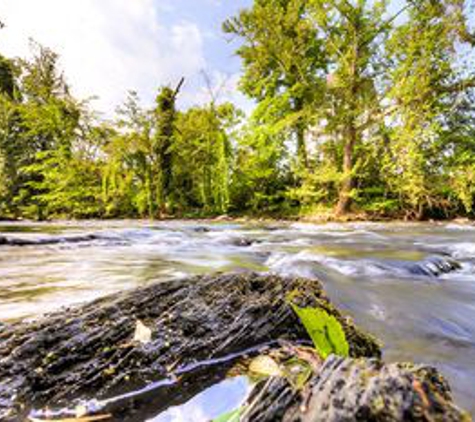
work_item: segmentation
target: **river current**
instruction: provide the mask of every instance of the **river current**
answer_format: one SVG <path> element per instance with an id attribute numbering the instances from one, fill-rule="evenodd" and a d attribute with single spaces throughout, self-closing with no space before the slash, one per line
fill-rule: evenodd
<path id="1" fill-rule="evenodd" d="M 347 224 L 263 223 L 243 223 L 187 221 L 159 222 L 112 221 L 108 222 L 30 223 L 0 223 L 0 324 L 37 317 L 42 314 L 122 290 L 189 275 L 248 270 L 319 278 L 335 304 L 354 318 L 357 324 L 384 341 L 384 358 L 388 361 L 414 361 L 435 365 L 450 380 L 458 404 L 475 414 L 475 266 L 475 226 L 469 224 L 441 223 L 361 223 Z M 187 420 L 194 421 L 209 420 L 239 404 L 249 387 L 242 378 L 228 380 L 199 395 L 183 406 L 172 409 L 152 420 L 159 422 Z"/>

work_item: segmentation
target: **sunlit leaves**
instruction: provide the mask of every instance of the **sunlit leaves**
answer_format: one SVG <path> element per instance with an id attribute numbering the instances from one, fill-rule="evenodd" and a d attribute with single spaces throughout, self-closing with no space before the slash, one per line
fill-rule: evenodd
<path id="1" fill-rule="evenodd" d="M 324 360 L 331 354 L 333 354 L 345 357 L 349 356 L 349 345 L 344 331 L 340 322 L 333 316 L 323 309 L 318 307 L 310 308 L 301 308 L 295 305 L 291 305 L 293 309 L 306 329 L 313 342 L 316 349 Z"/>

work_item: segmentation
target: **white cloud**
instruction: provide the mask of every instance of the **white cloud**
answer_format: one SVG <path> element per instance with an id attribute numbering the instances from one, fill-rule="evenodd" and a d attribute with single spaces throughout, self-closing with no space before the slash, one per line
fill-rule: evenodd
<path id="1" fill-rule="evenodd" d="M 0 19 L 8 25 L 0 33 L 0 52 L 8 56 L 28 56 L 28 41 L 30 37 L 60 54 L 62 66 L 75 94 L 82 98 L 97 95 L 101 98 L 94 106 L 109 113 L 122 101 L 128 89 L 136 89 L 148 103 L 154 96 L 157 87 L 163 84 L 176 83 L 181 76 L 189 77 L 197 75 L 206 65 L 204 56 L 203 36 L 195 23 L 184 21 L 167 27 L 160 19 L 163 9 L 151 0 L 3 0 L 0 4 Z"/>

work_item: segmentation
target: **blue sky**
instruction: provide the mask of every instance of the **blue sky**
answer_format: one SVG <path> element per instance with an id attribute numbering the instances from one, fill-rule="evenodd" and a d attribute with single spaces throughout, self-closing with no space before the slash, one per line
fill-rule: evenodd
<path id="1" fill-rule="evenodd" d="M 29 56 L 28 41 L 30 37 L 61 54 L 61 64 L 76 96 L 84 99 L 96 94 L 99 98 L 93 102 L 94 107 L 111 116 L 115 108 L 124 98 L 128 89 L 137 90 L 146 105 L 151 104 L 160 85 L 177 83 L 181 76 L 186 76 L 186 83 L 180 98 L 180 106 L 185 107 L 210 100 L 202 74 L 206 70 L 221 101 L 230 100 L 249 111 L 253 104 L 236 90 L 240 72 L 240 60 L 234 53 L 237 44 L 228 42 L 221 30 L 221 24 L 226 18 L 235 14 L 241 9 L 252 5 L 252 0 L 0 0 L 0 19 L 6 23 L 6 28 L 0 31 L 0 52 L 11 57 L 18 56 L 25 57 Z M 393 0 L 392 5 L 393 12 L 401 8 L 406 0 Z M 473 5 L 475 0 L 466 0 Z"/>
<path id="2" fill-rule="evenodd" d="M 233 100 L 243 107 L 249 107 L 249 103 L 236 89 L 240 68 L 240 61 L 234 54 L 236 44 L 230 44 L 221 30 L 223 20 L 251 4 L 252 0 L 43 0 L 1 0 L 0 5 L 0 20 L 5 22 L 6 28 L 0 32 L 0 52 L 8 56 L 29 56 L 28 41 L 30 37 L 61 54 L 61 64 L 74 93 L 81 98 L 97 95 L 98 99 L 93 102 L 95 107 L 109 115 L 122 100 L 129 89 L 137 90 L 145 103 L 150 104 L 155 96 L 157 87 L 164 84 L 176 84 L 181 76 L 186 76 L 186 84 L 179 101 L 183 107 L 209 100 L 202 70 L 209 75 L 213 85 L 221 100 Z"/>

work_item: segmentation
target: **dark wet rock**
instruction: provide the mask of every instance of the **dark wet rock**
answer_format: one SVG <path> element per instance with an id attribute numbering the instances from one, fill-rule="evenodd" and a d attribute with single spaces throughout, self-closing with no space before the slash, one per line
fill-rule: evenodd
<path id="1" fill-rule="evenodd" d="M 21 421 L 34 409 L 72 409 L 80 402 L 86 402 L 89 410 L 100 414 L 111 413 L 113 421 L 145 421 L 173 406 L 182 404 L 205 389 L 222 380 L 238 360 L 284 344 L 310 344 L 308 336 L 288 304 L 289 294 L 301 306 L 319 306 L 336 317 L 342 325 L 350 345 L 350 358 L 329 357 L 315 372 L 303 390 L 297 391 L 283 378 L 271 378 L 255 388 L 248 401 L 249 405 L 242 419 L 248 421 L 299 421 L 303 422 L 336 421 L 461 421 L 470 419 L 453 404 L 448 385 L 435 369 L 411 364 L 383 364 L 379 345 L 372 337 L 364 333 L 332 306 L 318 281 L 314 280 L 247 273 L 196 277 L 184 280 L 169 281 L 103 298 L 90 304 L 49 315 L 38 321 L 10 325 L 0 332 L 0 421 Z M 143 344 L 133 340 L 138 320 L 151 330 L 151 340 Z"/>
<path id="2" fill-rule="evenodd" d="M 347 359 L 331 355 L 302 391 L 297 391 L 283 378 L 272 378 L 258 385 L 252 393 L 248 401 L 248 406 L 241 421 L 277 422 L 299 422 L 382 421 L 442 421 L 470 421 L 471 417 L 454 405 L 448 385 L 435 368 L 409 364 L 386 364 L 376 359 Z"/>
<path id="3" fill-rule="evenodd" d="M 430 276 L 438 276 L 459 270 L 462 268 L 461 264 L 455 260 L 449 257 L 445 256 L 434 256 L 428 258 L 421 262 L 416 263 L 407 265 L 407 267 L 411 274 L 417 275 Z"/>
<path id="4" fill-rule="evenodd" d="M 194 232 L 199 233 L 208 233 L 212 230 L 210 228 L 202 226 L 198 227 L 195 227 L 193 230 Z"/>
<path id="5" fill-rule="evenodd" d="M 296 343 L 309 341 L 307 334 L 290 308 L 287 298 L 290 293 L 300 305 L 320 306 L 338 318 L 343 326 L 350 344 L 350 352 L 353 357 L 379 357 L 381 352 L 375 340 L 358 329 L 331 305 L 318 281 L 298 278 L 283 278 L 271 275 L 243 274 L 233 274 L 201 277 L 165 282 L 100 299 L 84 306 L 67 310 L 47 316 L 37 322 L 12 324 L 0 333 L 0 421 L 20 421 L 33 408 L 70 406 L 77 399 L 105 399 L 146 388 L 154 382 L 165 382 L 165 389 L 144 394 L 153 397 L 153 403 L 143 401 L 144 395 L 117 401 L 113 411 L 121 408 L 119 420 L 142 420 L 172 405 L 180 404 L 215 381 L 216 376 L 224 377 L 228 356 L 235 356 L 282 339 Z M 152 330 L 152 340 L 145 345 L 132 341 L 138 319 Z M 210 361 L 221 362 L 213 373 L 206 363 Z M 210 381 L 201 382 L 207 375 Z"/>
<path id="6" fill-rule="evenodd" d="M 43 238 L 26 238 L 14 237 L 0 236 L 0 245 L 9 246 L 41 246 L 61 244 L 78 243 L 90 242 L 100 240 L 107 240 L 107 237 L 96 234 L 87 234 L 83 235 L 58 236 Z"/>
<path id="7" fill-rule="evenodd" d="M 233 246 L 242 247 L 247 247 L 251 246 L 256 243 L 257 243 L 257 241 L 252 239 L 246 238 L 234 238 L 236 239 L 232 239 L 230 242 Z"/>

